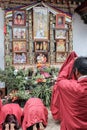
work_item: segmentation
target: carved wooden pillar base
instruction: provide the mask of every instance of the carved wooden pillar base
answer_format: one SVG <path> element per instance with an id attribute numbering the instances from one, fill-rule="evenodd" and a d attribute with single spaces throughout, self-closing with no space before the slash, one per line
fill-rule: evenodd
<path id="1" fill-rule="evenodd" d="M 5 66 L 11 66 L 12 64 L 12 56 L 8 55 L 6 55 L 5 58 Z"/>
<path id="2" fill-rule="evenodd" d="M 35 64 L 35 58 L 33 57 L 35 57 L 33 52 L 31 52 L 30 57 L 30 64 L 33 65 Z"/>
<path id="3" fill-rule="evenodd" d="M 55 52 L 50 52 L 51 64 L 55 63 Z"/>

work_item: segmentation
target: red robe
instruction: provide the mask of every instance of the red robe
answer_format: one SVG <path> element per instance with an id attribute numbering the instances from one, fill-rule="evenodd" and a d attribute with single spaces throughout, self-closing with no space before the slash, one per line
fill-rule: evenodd
<path id="1" fill-rule="evenodd" d="M 1 126 L 2 122 L 3 116 L 1 112 L 2 104 L 1 98 L 0 100 L 0 130 L 2 130 L 2 124 Z"/>
<path id="2" fill-rule="evenodd" d="M 51 100 L 51 106 L 50 107 L 52 115 L 55 120 L 61 120 L 60 110 L 60 106 L 59 103 L 60 105 L 59 95 L 59 91 L 57 91 L 58 85 L 58 81 L 57 83 L 58 79 L 57 77 L 57 80 L 53 88 Z M 72 52 L 67 58 L 65 62 L 63 64 L 59 72 L 59 75 L 57 76 L 59 76 L 61 72 L 62 72 L 66 65 L 70 63 L 71 60 L 77 57 L 77 56 L 75 52 Z M 71 76 L 72 67 L 70 66 L 69 70 L 68 74 L 69 72 L 68 77 L 69 79 Z M 72 76 L 74 78 L 75 78 L 73 74 Z"/>
<path id="3" fill-rule="evenodd" d="M 87 76 L 83 76 L 77 80 L 73 78 L 69 79 L 68 77 L 70 73 L 70 70 L 73 66 L 74 60 L 72 59 L 70 63 L 66 64 L 62 70 L 59 74 L 57 82 L 58 84 L 57 90 L 59 93 L 59 98 L 60 104 L 59 104 L 61 119 L 61 130 L 87 130 Z"/>
<path id="4" fill-rule="evenodd" d="M 1 98 L 0 101 L 0 110 L 1 112 L 2 103 Z"/>
<path id="5" fill-rule="evenodd" d="M 46 108 L 42 102 L 39 98 L 30 98 L 26 103 L 24 107 L 24 111 L 23 114 L 24 112 L 24 117 L 22 126 L 23 130 L 27 130 L 25 129 L 35 124 L 36 123 L 42 122 L 44 125 L 45 127 L 47 125 L 48 113 L 47 109 Z"/>
<path id="6" fill-rule="evenodd" d="M 61 73 L 60 73 L 58 81 L 58 87 L 60 103 L 60 112 L 62 117 L 61 126 L 61 130 L 87 130 L 87 77 L 83 77 L 77 80 L 71 79 L 69 81 L 67 77 L 68 73 L 68 68 L 72 65 L 69 65 L 71 64 L 67 65 Z"/>
<path id="7" fill-rule="evenodd" d="M 16 117 L 20 125 L 21 125 L 21 124 L 22 110 L 18 104 L 11 103 L 9 104 L 3 105 L 1 109 L 0 116 L 0 125 L 3 123 L 8 113 L 9 114 L 14 114 Z M 2 117 L 2 118 L 1 119 L 1 117 Z"/>

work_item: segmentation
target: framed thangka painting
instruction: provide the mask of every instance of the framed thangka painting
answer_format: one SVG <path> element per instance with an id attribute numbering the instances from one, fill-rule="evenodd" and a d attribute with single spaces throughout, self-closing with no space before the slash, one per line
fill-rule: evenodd
<path id="1" fill-rule="evenodd" d="M 22 52 L 20 53 L 14 53 L 13 58 L 13 62 L 14 64 L 25 63 L 27 62 L 27 57 L 26 53 Z"/>
<path id="2" fill-rule="evenodd" d="M 62 39 L 60 39 L 56 41 L 56 51 L 59 52 L 65 52 L 66 51 L 65 47 L 66 43 L 66 41 Z"/>
<path id="3" fill-rule="evenodd" d="M 26 52 L 26 41 L 13 41 L 13 51 L 16 52 Z"/>
<path id="4" fill-rule="evenodd" d="M 22 26 L 26 25 L 26 15 L 25 10 L 17 10 L 13 11 L 13 25 L 19 25 L 21 26 L 24 25 Z"/>
<path id="5" fill-rule="evenodd" d="M 46 41 L 35 41 L 35 50 L 36 52 L 41 51 L 46 51 L 47 53 L 48 49 L 48 42 Z"/>
<path id="6" fill-rule="evenodd" d="M 65 28 L 65 15 L 63 14 L 57 14 L 56 17 L 56 28 Z"/>
<path id="7" fill-rule="evenodd" d="M 64 29 L 59 29 L 55 30 L 55 39 L 66 39 L 66 30 Z"/>
<path id="8" fill-rule="evenodd" d="M 33 28 L 34 32 L 33 30 L 34 34 L 32 35 L 34 35 L 34 39 L 41 39 L 39 40 L 44 39 L 42 40 L 46 39 L 45 40 L 47 39 L 48 41 L 48 12 L 47 8 L 43 7 L 35 7 L 33 10 L 33 16 L 34 20 L 33 18 L 34 23 L 33 24 Z"/>
<path id="9" fill-rule="evenodd" d="M 13 39 L 24 40 L 26 39 L 26 28 L 24 27 L 14 27 L 13 30 Z"/>
<path id="10" fill-rule="evenodd" d="M 56 60 L 57 64 L 59 62 L 64 62 L 66 60 L 67 54 L 68 53 L 60 53 L 56 52 Z"/>

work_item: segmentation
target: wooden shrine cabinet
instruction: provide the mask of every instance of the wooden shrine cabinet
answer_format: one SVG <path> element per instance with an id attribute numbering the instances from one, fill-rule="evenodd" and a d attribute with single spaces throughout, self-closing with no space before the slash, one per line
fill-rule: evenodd
<path id="1" fill-rule="evenodd" d="M 12 41 L 12 45 L 13 59 L 13 64 L 23 64 L 27 63 L 27 49 L 26 34 L 27 34 L 26 29 L 26 14 L 25 10 L 15 10 L 14 12 L 13 10 L 12 23 L 12 39 L 13 37 Z"/>
<path id="2" fill-rule="evenodd" d="M 60 63 L 64 62 L 67 56 L 68 56 L 69 50 L 69 44 L 67 38 L 68 40 L 67 36 L 68 38 L 68 33 L 67 29 L 57 29 L 56 31 L 55 29 L 55 34 L 56 44 L 55 42 L 56 46 L 55 44 L 56 48 L 55 46 L 56 50 L 56 63 Z"/>
<path id="3" fill-rule="evenodd" d="M 56 48 L 55 46 L 56 51 L 56 55 L 54 56 L 56 56 L 55 60 L 56 58 L 56 63 L 63 63 L 66 59 L 70 51 L 69 44 L 69 25 L 66 21 L 66 16 L 63 14 L 57 14 L 56 17 L 56 24 L 55 37 L 56 43 L 55 41 L 56 46 L 55 44 Z"/>
<path id="4" fill-rule="evenodd" d="M 5 40 L 5 61 L 6 65 L 22 66 L 23 67 L 35 65 L 39 63 L 44 64 L 56 65 L 57 64 L 63 63 L 66 58 L 68 55 L 72 50 L 72 24 L 71 17 L 65 13 L 61 13 L 63 12 L 56 9 L 55 11 L 54 8 L 50 8 L 50 4 L 49 6 L 45 5 L 45 3 L 43 3 L 37 6 L 37 4 L 33 5 L 30 7 L 26 6 L 22 8 L 20 7 L 19 9 L 10 11 L 7 11 L 5 15 L 5 24 L 7 31 L 6 29 Z"/>
<path id="5" fill-rule="evenodd" d="M 35 56 L 35 62 L 38 63 L 47 63 L 48 61 L 48 55 L 49 47 L 49 43 L 46 41 L 36 41 L 34 42 Z"/>

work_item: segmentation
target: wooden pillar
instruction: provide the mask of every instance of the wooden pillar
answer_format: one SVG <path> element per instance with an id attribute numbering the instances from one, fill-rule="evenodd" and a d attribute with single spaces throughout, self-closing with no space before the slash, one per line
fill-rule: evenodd
<path id="1" fill-rule="evenodd" d="M 34 59 L 33 46 L 33 36 L 32 31 L 33 33 L 32 29 L 33 31 L 32 20 L 32 11 L 29 11 L 29 20 L 28 18 L 29 26 L 29 35 L 28 33 L 29 37 L 29 44 L 28 42 L 29 46 L 29 53 L 28 51 L 29 64 L 33 65 L 32 64 L 34 63 Z"/>
<path id="2" fill-rule="evenodd" d="M 12 27 L 11 30 L 9 28 L 9 19 L 8 18 L 6 19 L 5 20 L 6 31 L 5 38 L 5 66 L 9 66 L 12 65 L 12 47 L 11 49 L 12 44 L 11 46 L 12 42 L 10 38 L 9 39 L 10 35 L 10 31 L 11 31 L 12 31 Z"/>
<path id="3" fill-rule="evenodd" d="M 73 40 L 72 27 L 72 23 L 70 23 L 69 26 L 69 51 L 70 53 L 73 49 Z"/>
<path id="4" fill-rule="evenodd" d="M 53 26 L 53 15 L 54 14 L 50 13 L 50 21 L 49 19 L 50 23 L 50 61 L 51 65 L 53 63 L 55 63 L 55 58 L 54 45 L 54 39 Z"/>

